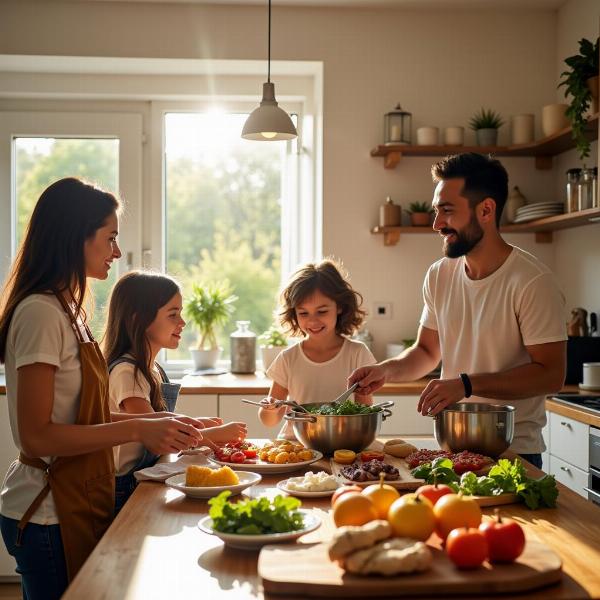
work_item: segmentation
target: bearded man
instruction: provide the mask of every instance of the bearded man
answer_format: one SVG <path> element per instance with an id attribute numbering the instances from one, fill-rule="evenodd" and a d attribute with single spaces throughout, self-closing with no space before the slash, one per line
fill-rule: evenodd
<path id="1" fill-rule="evenodd" d="M 434 228 L 443 238 L 445 256 L 429 268 L 423 286 L 424 305 L 416 343 L 398 357 L 354 371 L 349 378 L 349 385 L 358 382 L 360 393 L 372 394 L 386 382 L 405 382 L 421 378 L 442 362 L 441 378 L 430 381 L 421 395 L 417 409 L 423 415 L 435 415 L 445 408 L 462 400 L 515 406 L 515 435 L 510 449 L 541 469 L 545 446 L 541 431 L 546 422 L 544 396 L 559 391 L 564 381 L 566 358 L 566 324 L 564 298 L 551 271 L 534 256 L 504 241 L 499 232 L 499 225 L 508 190 L 508 174 L 499 161 L 479 154 L 467 153 L 447 157 L 432 167 L 432 174 L 436 187 L 432 205 L 435 212 Z"/>

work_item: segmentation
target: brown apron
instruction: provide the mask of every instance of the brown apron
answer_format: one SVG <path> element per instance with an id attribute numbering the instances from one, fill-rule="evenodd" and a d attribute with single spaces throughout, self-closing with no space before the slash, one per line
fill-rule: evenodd
<path id="1" fill-rule="evenodd" d="M 44 470 L 47 483 L 18 523 L 19 533 L 17 545 L 21 543 L 23 530 L 46 496 L 51 491 L 56 508 L 64 550 L 69 581 L 73 579 L 110 524 L 114 514 L 115 488 L 115 472 L 112 447 L 80 455 L 56 457 L 49 465 L 40 458 L 30 458 L 21 453 L 18 459 L 24 464 Z M 86 324 L 85 328 L 91 342 L 85 341 L 71 311 L 62 295 L 56 294 L 71 322 L 78 339 L 82 378 L 79 410 L 75 425 L 101 424 L 111 422 L 108 397 L 108 371 L 106 362 L 97 343 Z"/>

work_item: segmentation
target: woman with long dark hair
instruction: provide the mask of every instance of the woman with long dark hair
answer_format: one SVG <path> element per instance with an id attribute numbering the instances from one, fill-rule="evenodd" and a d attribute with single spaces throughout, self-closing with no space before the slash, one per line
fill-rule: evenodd
<path id="1" fill-rule="evenodd" d="M 138 440 L 158 454 L 177 451 L 198 445 L 201 424 L 189 419 L 120 416 L 112 423 L 108 399 L 108 372 L 106 362 L 87 325 L 84 307 L 88 278 L 106 279 L 113 261 L 122 255 L 117 243 L 119 202 L 113 195 L 74 178 L 64 178 L 49 186 L 41 195 L 35 207 L 0 300 L 0 362 L 5 363 L 8 407 L 13 438 L 20 454 L 7 473 L 0 494 L 0 526 L 6 547 L 17 563 L 17 572 L 22 575 L 23 596 L 28 600 L 58 600 L 110 523 L 114 510 L 114 467 L 112 446 Z"/>

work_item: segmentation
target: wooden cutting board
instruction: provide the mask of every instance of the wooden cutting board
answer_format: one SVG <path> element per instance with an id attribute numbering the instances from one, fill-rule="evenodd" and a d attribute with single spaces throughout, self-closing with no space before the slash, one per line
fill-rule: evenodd
<path id="1" fill-rule="evenodd" d="M 408 491 L 412 491 L 424 484 L 424 480 L 413 477 L 405 459 L 394 457 L 386 453 L 384 461 L 398 469 L 400 476 L 399 480 L 385 480 L 385 483 L 390 485 L 400 490 Z M 342 473 L 342 469 L 348 466 L 336 463 L 332 458 L 329 465 L 332 473 L 341 484 L 352 484 L 364 487 L 371 485 L 378 482 L 378 480 L 364 481 L 365 482 L 353 481 L 345 477 Z M 355 462 L 361 463 L 360 459 Z"/>
<path id="2" fill-rule="evenodd" d="M 458 570 L 439 547 L 431 547 L 434 556 L 431 568 L 423 573 L 394 577 L 372 576 L 359 576 L 345 573 L 337 564 L 328 559 L 326 543 L 264 546 L 259 556 L 258 569 L 265 592 L 294 595 L 301 597 L 325 596 L 352 597 L 397 597 L 437 595 L 441 598 L 453 595 L 481 594 L 485 596 L 497 593 L 510 593 L 530 591 L 559 581 L 562 577 L 561 560 L 548 546 L 536 540 L 528 539 L 525 551 L 514 564 L 492 565 L 488 563 L 476 570 Z"/>

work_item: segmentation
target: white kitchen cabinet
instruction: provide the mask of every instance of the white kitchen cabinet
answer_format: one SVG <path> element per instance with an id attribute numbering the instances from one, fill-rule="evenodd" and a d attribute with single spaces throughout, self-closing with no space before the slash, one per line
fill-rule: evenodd
<path id="1" fill-rule="evenodd" d="M 10 427 L 8 411 L 7 399 L 5 395 L 0 395 L 0 471 L 2 480 L 10 465 L 16 459 L 18 452 L 14 444 Z M 8 553 L 3 543 L 0 542 L 0 577 L 3 580 L 12 580 L 17 581 L 18 577 L 15 572 L 15 561 Z"/>
<path id="2" fill-rule="evenodd" d="M 271 439 L 276 438 L 283 423 L 277 427 L 269 428 L 262 424 L 258 417 L 258 407 L 241 402 L 242 397 L 256 401 L 259 401 L 265 396 L 261 395 L 231 395 L 219 395 L 218 400 L 218 414 L 225 422 L 232 421 L 242 421 L 248 424 L 248 438 L 267 438 Z"/>
<path id="3" fill-rule="evenodd" d="M 216 394 L 180 394 L 176 406 L 176 412 L 193 417 L 214 417 L 218 416 L 218 398 Z"/>
<path id="4" fill-rule="evenodd" d="M 546 411 L 546 424 L 542 430 L 542 434 L 546 447 L 546 451 L 542 455 L 542 470 L 548 473 L 549 471 L 550 447 L 551 445 L 550 430 L 550 417 L 551 413 L 548 411 Z"/>
<path id="5" fill-rule="evenodd" d="M 588 495 L 585 489 L 588 485 L 588 472 L 581 469 L 551 454 L 550 458 L 549 473 L 555 476 L 556 480 L 587 499 Z"/>
<path id="6" fill-rule="evenodd" d="M 586 472 L 589 470 L 589 426 L 586 424 L 556 413 L 550 413 L 550 431 L 551 447 L 550 454 Z"/>
<path id="7" fill-rule="evenodd" d="M 417 411 L 417 407 L 419 396 L 415 396 L 399 395 L 395 396 L 389 395 L 374 395 L 374 403 L 384 402 L 389 400 L 394 401 L 394 406 L 391 407 L 392 415 L 383 422 L 380 435 L 388 435 L 433 436 L 434 432 L 434 420 L 430 417 L 420 415 Z"/>

